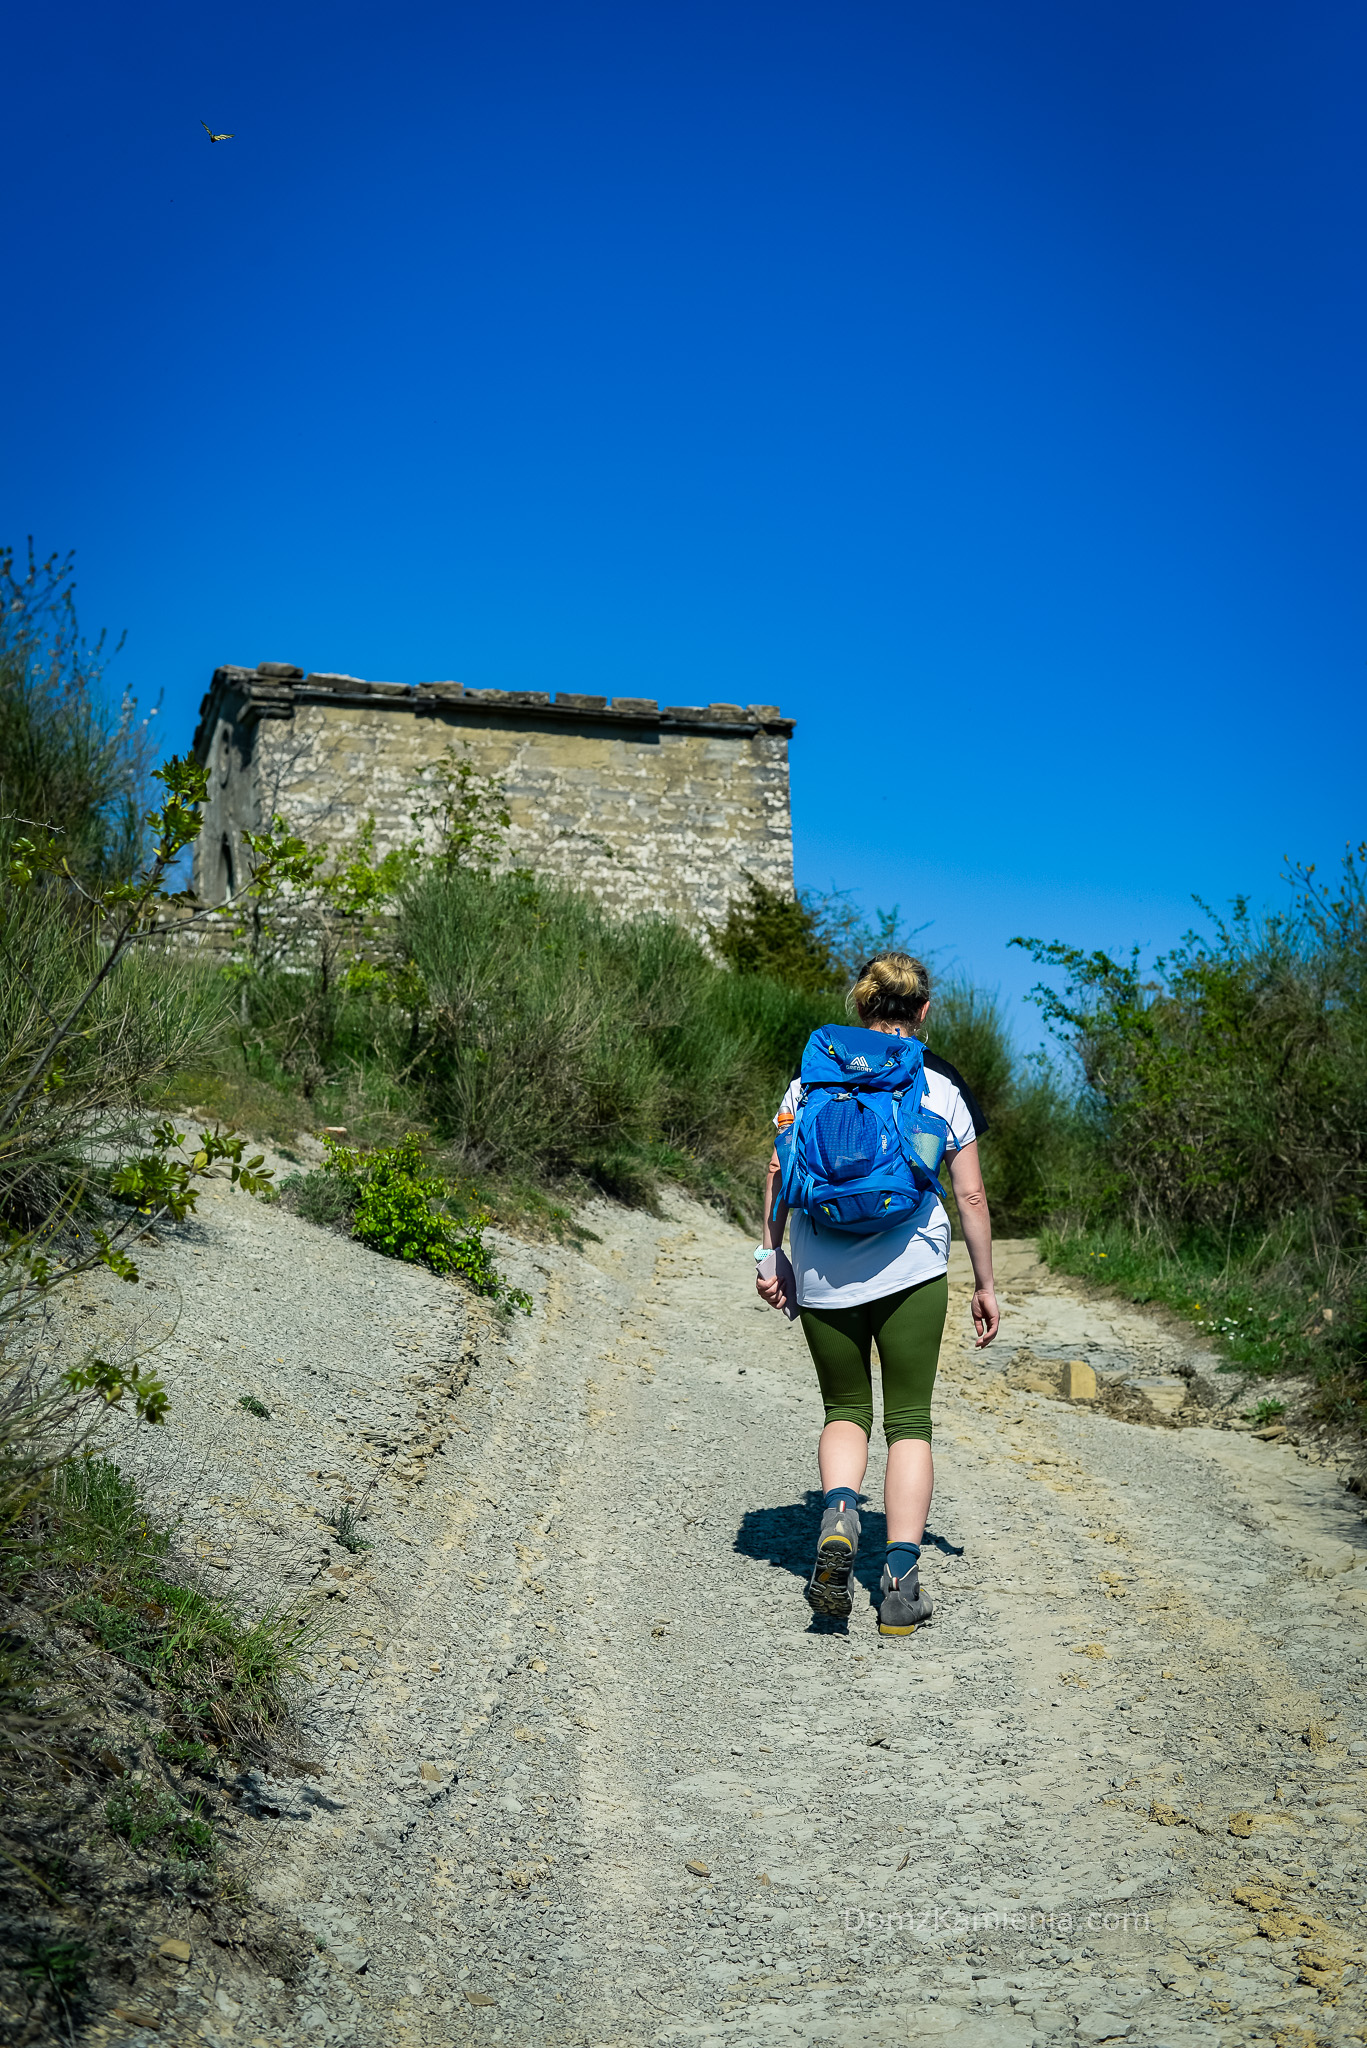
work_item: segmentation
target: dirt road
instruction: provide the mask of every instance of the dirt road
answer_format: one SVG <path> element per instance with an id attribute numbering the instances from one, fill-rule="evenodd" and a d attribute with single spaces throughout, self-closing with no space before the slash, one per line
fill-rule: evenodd
<path id="1" fill-rule="evenodd" d="M 957 1261 L 936 1408 L 938 1483 L 923 1571 L 937 1614 L 910 1639 L 881 1641 L 862 1598 L 846 1628 L 813 1620 L 800 1594 L 812 1547 L 818 1398 L 801 1335 L 755 1301 L 748 1240 L 708 1212 L 675 1199 L 663 1220 L 600 1205 L 587 1250 L 509 1248 L 506 1262 L 538 1306 L 509 1328 L 472 1313 L 456 1290 L 240 1197 L 223 1196 L 145 1267 L 173 1308 L 171 1429 L 124 1445 L 225 1583 L 256 1599 L 305 1589 L 324 1605 L 330 1641 L 310 1665 L 298 1762 L 236 1788 L 237 1857 L 267 1898 L 314 1937 L 300 1983 L 253 1980 L 193 1936 L 191 1965 L 167 1995 L 159 2039 L 419 2044 L 902 2044 L 1347 2042 L 1364 2036 L 1363 1927 L 1367 1530 L 1337 1474 L 1228 1428 L 1161 1426 L 1187 1395 L 1185 1344 L 1133 1311 L 1090 1305 L 1019 1245 L 1002 1248 L 1003 1336 L 994 1353 L 975 1355 Z M 1153 1427 L 1039 1392 L 1069 1357 L 1152 1385 Z M 319 1511 L 346 1493 L 367 1504 L 371 1551 L 353 1557 L 320 1540 Z M 882 1516 L 868 1512 L 861 1579 L 877 1579 Z M 239 1392 L 266 1397 L 269 1424 L 240 1414 Z"/>

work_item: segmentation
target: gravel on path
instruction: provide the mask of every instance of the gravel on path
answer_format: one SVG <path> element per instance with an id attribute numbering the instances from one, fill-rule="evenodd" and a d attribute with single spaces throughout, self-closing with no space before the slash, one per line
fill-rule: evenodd
<path id="1" fill-rule="evenodd" d="M 500 1242 L 500 1258 L 536 1312 L 504 1323 L 457 1288 L 225 1190 L 145 1260 L 140 1302 L 163 1326 L 173 1413 L 165 1431 L 126 1433 L 117 1446 L 214 1577 L 249 1606 L 306 1597 L 324 1627 L 298 1706 L 297 1756 L 243 1776 L 236 1867 L 299 1930 L 300 1980 L 253 1979 L 197 1945 L 150 2042 L 424 2044 L 827 2044 L 1029 2048 L 1037 2042 L 1343 2043 L 1362 2040 L 1367 1529 L 1339 1477 L 1195 1402 L 1212 1365 L 1136 1311 L 1093 1301 L 1040 1267 L 1029 1244 L 1002 1246 L 1003 1339 L 986 1355 L 972 1350 L 967 1274 L 956 1248 L 936 1410 L 938 1487 L 922 1570 L 937 1612 L 911 1639 L 879 1639 L 871 1592 L 881 1565 L 881 1454 L 871 1466 L 858 1602 L 847 1626 L 814 1619 L 801 1598 L 815 1527 L 819 1400 L 801 1334 L 755 1300 L 747 1239 L 711 1212 L 673 1196 L 661 1217 L 595 1204 L 585 1250 Z M 1151 1427 L 1040 1391 L 1039 1363 L 1076 1357 L 1158 1391 Z M 349 1499 L 372 1549 L 343 1552 L 325 1525 Z M 95 1314 L 123 1312 L 97 1285 Z"/>

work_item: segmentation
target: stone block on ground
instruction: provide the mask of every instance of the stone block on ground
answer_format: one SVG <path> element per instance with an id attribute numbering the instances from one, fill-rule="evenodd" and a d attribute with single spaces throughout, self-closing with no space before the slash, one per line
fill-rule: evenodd
<path id="1" fill-rule="evenodd" d="M 1097 1399 L 1098 1389 L 1096 1373 L 1087 1360 L 1075 1359 L 1065 1362 L 1062 1373 L 1062 1391 L 1065 1399 L 1091 1401 Z"/>

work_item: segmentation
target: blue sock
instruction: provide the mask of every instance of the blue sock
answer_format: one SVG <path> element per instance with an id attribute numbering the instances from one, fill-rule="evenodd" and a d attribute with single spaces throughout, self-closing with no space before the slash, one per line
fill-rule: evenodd
<path id="1" fill-rule="evenodd" d="M 842 1505 L 857 1509 L 859 1488 L 846 1486 L 832 1488 L 823 1493 L 823 1514 L 834 1505 Z"/>
<path id="2" fill-rule="evenodd" d="M 917 1567 L 920 1554 L 920 1546 L 913 1542 L 905 1540 L 890 1544 L 887 1549 L 886 1568 L 891 1577 L 898 1580 L 911 1576 Z"/>

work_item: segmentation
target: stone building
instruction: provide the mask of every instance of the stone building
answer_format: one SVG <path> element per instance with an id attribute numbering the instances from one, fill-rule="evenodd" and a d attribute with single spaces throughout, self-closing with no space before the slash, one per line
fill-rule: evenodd
<path id="1" fill-rule="evenodd" d="M 580 886 L 620 914 L 660 910 L 694 928 L 722 919 L 748 874 L 785 893 L 793 884 L 787 745 L 794 724 L 768 705 L 661 706 L 651 699 L 465 689 L 453 681 L 406 685 L 305 672 L 288 664 L 263 663 L 255 669 L 220 667 L 203 702 L 194 751 L 210 772 L 209 799 L 195 858 L 195 885 L 202 902 L 220 904 L 245 878 L 243 831 L 263 829 L 276 812 L 309 841 L 343 842 L 373 814 L 378 852 L 413 838 L 414 786 L 450 745 L 465 746 L 475 770 L 504 784 L 510 816 L 508 861 Z"/>

